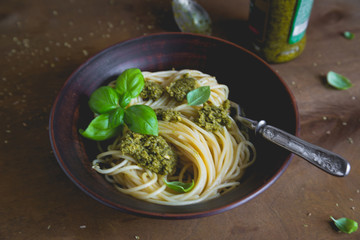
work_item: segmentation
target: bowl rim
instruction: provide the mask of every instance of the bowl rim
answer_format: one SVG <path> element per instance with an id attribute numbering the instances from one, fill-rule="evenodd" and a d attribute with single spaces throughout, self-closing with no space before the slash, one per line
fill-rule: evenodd
<path id="1" fill-rule="evenodd" d="M 263 192 L 275 182 L 283 173 L 289 165 L 294 155 L 290 152 L 281 167 L 277 170 L 275 174 L 254 191 L 248 195 L 226 205 L 208 210 L 183 213 L 163 213 L 147 211 L 120 205 L 111 201 L 109 201 L 87 187 L 72 174 L 72 171 L 65 166 L 64 161 L 59 154 L 59 150 L 54 137 L 55 134 L 53 124 L 56 107 L 59 103 L 59 99 L 64 89 L 79 71 L 92 61 L 116 46 L 145 39 L 151 37 L 182 36 L 191 36 L 199 38 L 211 39 L 239 49 L 255 58 L 268 68 L 277 78 L 281 83 L 290 98 L 292 107 L 295 115 L 295 131 L 294 135 L 299 136 L 300 131 L 300 127 L 298 107 L 294 96 L 289 87 L 283 79 L 267 62 L 251 51 L 233 42 L 215 36 L 211 36 L 193 33 L 175 32 L 160 32 L 127 39 L 113 44 L 95 53 L 79 66 L 69 75 L 60 89 L 54 101 L 50 112 L 49 123 L 49 135 L 51 146 L 57 161 L 60 166 L 65 173 L 75 185 L 88 195 L 99 202 L 107 206 L 120 211 L 138 216 L 165 219 L 191 219 L 214 215 L 233 209 L 247 202 L 256 197 Z"/>

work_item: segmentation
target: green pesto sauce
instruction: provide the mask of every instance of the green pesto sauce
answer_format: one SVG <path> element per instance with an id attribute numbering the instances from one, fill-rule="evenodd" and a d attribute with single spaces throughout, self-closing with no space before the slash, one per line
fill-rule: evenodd
<path id="1" fill-rule="evenodd" d="M 228 111 L 230 107 L 230 103 L 227 99 L 222 105 L 218 107 L 214 105 L 207 103 L 205 103 L 203 107 L 199 110 L 199 114 L 198 117 L 195 122 L 201 127 L 208 131 L 215 131 L 219 130 L 222 126 L 225 126 L 229 128 L 231 125 L 231 121 L 228 115 Z"/>
<path id="2" fill-rule="evenodd" d="M 146 81 L 143 89 L 141 93 L 140 92 L 140 97 L 144 99 L 144 100 L 148 100 L 150 99 L 155 101 L 159 99 L 162 95 L 164 93 L 164 89 L 161 85 L 154 82 Z"/>
<path id="3" fill-rule="evenodd" d="M 169 122 L 176 122 L 181 120 L 181 117 L 179 112 L 172 109 L 156 109 L 154 110 L 156 114 L 158 120 Z"/>
<path id="4" fill-rule="evenodd" d="M 185 74 L 183 77 L 177 80 L 172 82 L 169 86 L 166 87 L 166 91 L 168 92 L 171 97 L 173 97 L 179 102 L 183 101 L 186 97 L 187 93 L 195 89 L 196 85 L 196 80 L 193 78 L 188 76 L 188 74 Z"/>
<path id="5" fill-rule="evenodd" d="M 175 169 L 177 162 L 178 157 L 163 137 L 150 135 L 145 135 L 128 131 L 124 136 L 120 143 L 120 151 L 131 156 L 136 159 L 137 163 L 141 166 L 146 168 L 153 172 L 158 174 L 165 175 L 173 173 Z"/>
<path id="6" fill-rule="evenodd" d="M 265 33 L 264 39 L 259 41 L 255 41 L 254 44 L 255 48 L 263 58 L 267 61 L 271 63 L 278 63 L 290 61 L 300 55 L 303 51 L 305 47 L 306 43 L 306 36 L 303 37 L 299 42 L 292 44 L 288 42 L 290 30 L 291 30 L 294 12 L 297 2 L 297 0 L 289 0 L 285 1 L 281 0 L 274 1 L 270 1 L 268 8 L 269 13 Z"/>

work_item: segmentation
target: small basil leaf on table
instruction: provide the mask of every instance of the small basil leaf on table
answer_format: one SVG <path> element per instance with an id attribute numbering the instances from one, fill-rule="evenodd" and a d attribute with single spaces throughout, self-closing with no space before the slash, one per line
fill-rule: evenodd
<path id="1" fill-rule="evenodd" d="M 119 107 L 109 112 L 109 128 L 114 128 L 119 126 L 123 124 L 124 122 L 124 109 L 120 107 Z"/>
<path id="2" fill-rule="evenodd" d="M 117 135 L 120 133 L 121 127 L 111 128 L 109 126 L 109 118 L 110 114 L 103 114 L 98 116 L 93 119 L 85 130 L 81 129 L 78 131 L 85 137 L 94 140 L 98 141 L 102 141 L 108 139 Z"/>
<path id="3" fill-rule="evenodd" d="M 119 100 L 119 96 L 118 95 L 114 89 L 108 86 L 102 86 L 93 92 L 90 97 L 89 102 L 89 106 L 93 112 L 100 114 L 105 113 L 113 109 L 117 108 Z"/>
<path id="4" fill-rule="evenodd" d="M 351 219 L 347 218 L 342 218 L 336 219 L 331 216 L 330 215 L 330 219 L 333 220 L 334 223 L 337 228 L 341 231 L 349 234 L 353 232 L 357 231 L 358 227 L 358 223 L 355 221 Z"/>
<path id="5" fill-rule="evenodd" d="M 189 183 L 185 183 L 177 181 L 168 182 L 165 178 L 164 181 L 167 187 L 181 193 L 185 193 L 190 191 L 194 186 L 194 180 L 191 180 L 193 181 Z"/>
<path id="6" fill-rule="evenodd" d="M 144 105 L 133 105 L 126 109 L 125 108 L 124 121 L 129 129 L 135 132 L 143 134 L 153 135 L 157 136 L 158 134 L 158 123 L 156 115 L 154 111 L 151 107 Z"/>
<path id="7" fill-rule="evenodd" d="M 343 76 L 339 74 L 332 71 L 329 71 L 327 74 L 327 80 L 328 84 L 338 89 L 343 90 L 347 89 L 353 86 L 350 80 Z"/>
<path id="8" fill-rule="evenodd" d="M 193 106 L 199 105 L 204 103 L 209 99 L 211 92 L 210 87 L 208 86 L 204 86 L 197 88 L 187 93 L 187 99 L 188 105 Z"/>
<path id="9" fill-rule="evenodd" d="M 350 40 L 354 38 L 355 36 L 352 32 L 348 31 L 345 31 L 344 33 L 343 31 L 343 35 L 345 38 Z"/>
<path id="10" fill-rule="evenodd" d="M 125 94 L 125 93 L 129 94 L 130 97 L 133 98 L 137 97 L 141 92 L 144 86 L 144 78 L 142 74 L 140 69 L 136 68 L 132 68 L 125 70 L 117 79 L 115 88 L 117 92 L 121 95 Z"/>

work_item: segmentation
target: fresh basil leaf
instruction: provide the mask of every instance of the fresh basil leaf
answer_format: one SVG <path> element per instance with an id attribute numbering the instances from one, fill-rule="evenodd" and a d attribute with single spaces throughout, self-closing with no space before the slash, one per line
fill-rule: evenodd
<path id="1" fill-rule="evenodd" d="M 144 78 L 142 74 L 140 69 L 136 68 L 131 68 L 126 70 L 117 78 L 116 82 L 116 86 L 115 88 L 117 92 L 121 95 L 128 93 L 131 98 L 134 98 L 138 96 L 141 92 L 144 86 Z"/>
<path id="2" fill-rule="evenodd" d="M 211 91 L 209 86 L 204 86 L 197 88 L 187 93 L 187 99 L 188 105 L 192 106 L 199 105 L 204 103 L 209 99 L 211 92 Z"/>
<path id="3" fill-rule="evenodd" d="M 89 106 L 93 112 L 100 114 L 108 112 L 113 109 L 117 108 L 119 100 L 119 96 L 116 91 L 112 88 L 108 86 L 102 86 L 93 92 L 90 97 L 89 102 L 88 101 Z"/>
<path id="4" fill-rule="evenodd" d="M 355 36 L 352 32 L 346 31 L 342 33 L 344 34 L 343 35 L 345 38 L 350 40 L 354 38 Z"/>
<path id="5" fill-rule="evenodd" d="M 108 139 L 117 135 L 120 133 L 121 127 L 111 128 L 110 129 L 109 122 L 109 118 L 110 114 L 103 114 L 98 116 L 93 119 L 85 130 L 81 129 L 79 130 L 80 134 L 87 138 L 98 141 L 102 141 Z"/>
<path id="6" fill-rule="evenodd" d="M 131 131 L 143 134 L 153 135 L 157 136 L 158 134 L 158 123 L 156 115 L 154 111 L 151 107 L 144 105 L 133 105 L 126 109 L 125 108 L 124 121 Z"/>
<path id="7" fill-rule="evenodd" d="M 181 193 L 185 193 L 190 191 L 194 186 L 194 181 L 193 179 L 191 183 L 185 183 L 177 181 L 169 182 L 166 181 L 166 179 L 164 179 L 165 184 L 169 187 L 169 188 Z"/>
<path id="8" fill-rule="evenodd" d="M 132 98 L 129 94 L 130 93 L 125 92 L 124 94 L 120 95 L 119 99 L 119 103 L 122 108 L 124 108 L 130 103 Z"/>
<path id="9" fill-rule="evenodd" d="M 341 231 L 345 233 L 349 233 L 349 234 L 353 232 L 357 231 L 358 227 L 358 223 L 355 221 L 351 219 L 347 218 L 343 218 L 335 219 L 331 216 L 330 217 L 333 221 L 336 227 Z"/>
<path id="10" fill-rule="evenodd" d="M 338 89 L 343 90 L 347 89 L 353 86 L 350 80 L 343 76 L 339 74 L 332 71 L 329 71 L 327 75 L 327 80 L 328 84 Z"/>
<path id="11" fill-rule="evenodd" d="M 109 112 L 109 126 L 110 128 L 114 128 L 119 126 L 123 124 L 124 122 L 124 109 L 120 107 L 119 107 Z"/>

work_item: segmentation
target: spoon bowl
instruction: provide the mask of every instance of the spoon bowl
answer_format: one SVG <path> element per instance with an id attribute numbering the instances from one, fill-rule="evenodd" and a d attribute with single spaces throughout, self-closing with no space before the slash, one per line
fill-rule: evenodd
<path id="1" fill-rule="evenodd" d="M 196 2 L 192 0 L 172 0 L 172 7 L 175 21 L 182 32 L 198 33 L 201 34 L 211 35 L 211 20 L 206 10 L 200 5 Z"/>

